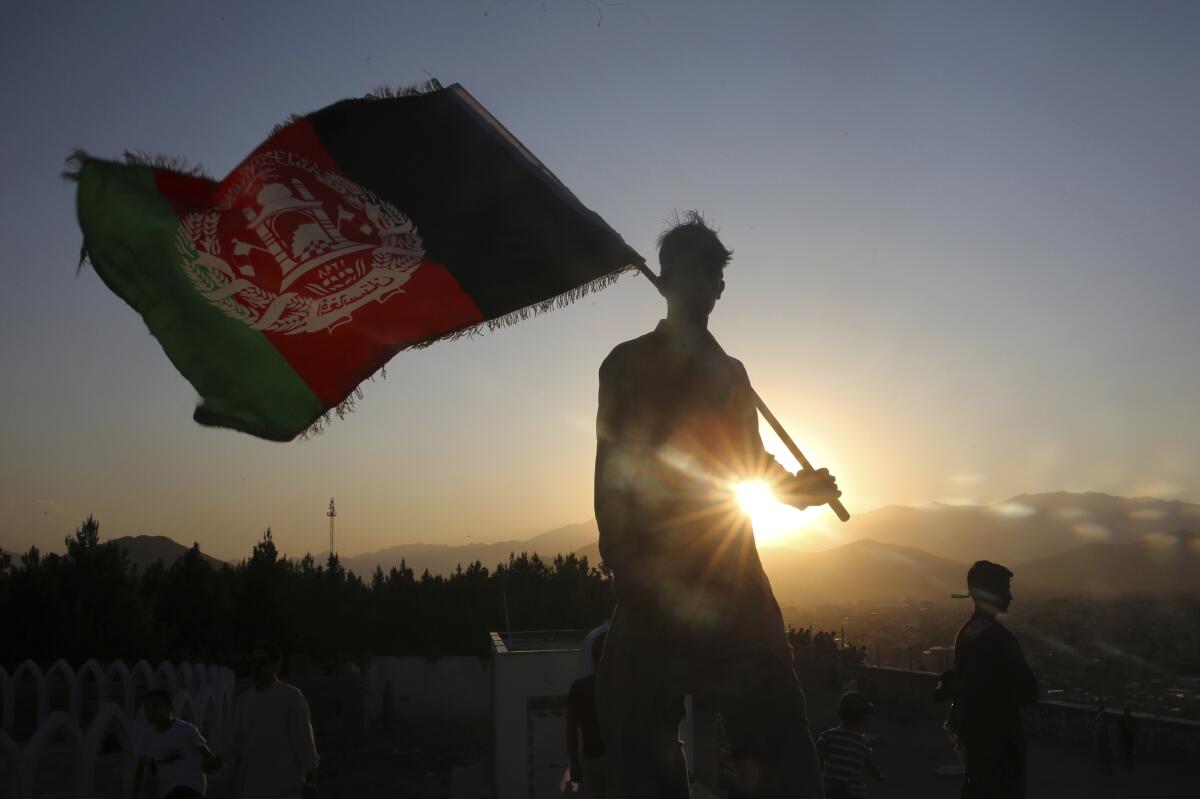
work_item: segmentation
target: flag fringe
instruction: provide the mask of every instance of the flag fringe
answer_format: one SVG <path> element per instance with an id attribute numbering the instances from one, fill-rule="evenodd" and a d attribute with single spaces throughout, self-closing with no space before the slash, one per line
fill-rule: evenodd
<path id="1" fill-rule="evenodd" d="M 392 99 L 417 96 L 441 90 L 443 86 L 435 77 L 422 83 L 396 87 L 380 86 L 364 95 L 364 99 Z"/>
<path id="2" fill-rule="evenodd" d="M 284 121 L 273 126 L 269 134 L 268 138 L 273 137 L 280 132 L 290 126 L 304 119 L 305 115 L 295 114 L 293 113 Z"/>
<path id="3" fill-rule="evenodd" d="M 563 308 L 591 294 L 602 290 L 614 284 L 625 274 L 639 269 L 636 264 L 630 264 L 556 296 L 511 312 L 495 319 L 482 321 L 474 325 L 411 344 L 397 352 L 413 349 L 423 349 L 441 342 L 476 337 L 495 330 L 515 325 L 522 321 Z M 351 394 L 316 420 L 297 437 L 303 440 L 309 440 L 331 428 L 334 418 L 343 419 L 354 410 L 358 401 L 364 398 L 361 382 Z M 367 379 L 374 383 L 376 378 L 386 378 L 386 364 Z"/>
<path id="4" fill-rule="evenodd" d="M 208 175 L 199 164 L 192 165 L 186 159 L 162 155 L 152 155 L 142 151 L 124 150 L 121 158 L 129 166 L 140 166 L 172 171 L 177 173 L 210 181 L 216 183 L 215 179 Z M 64 180 L 78 184 L 84 163 L 94 158 L 81 148 L 75 148 L 65 160 L 65 168 L 61 175 Z M 90 258 L 85 243 L 80 247 L 80 256 L 76 268 L 76 277 L 80 274 L 85 266 L 91 266 Z"/>

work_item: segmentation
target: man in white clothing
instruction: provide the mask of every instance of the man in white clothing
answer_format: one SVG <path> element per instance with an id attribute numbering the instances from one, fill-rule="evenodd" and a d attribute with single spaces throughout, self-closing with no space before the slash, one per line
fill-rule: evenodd
<path id="1" fill-rule="evenodd" d="M 235 796 L 241 799 L 295 799 L 307 793 L 314 793 L 315 775 L 319 759 L 316 751 L 308 704 L 299 689 L 278 679 L 281 662 L 281 649 L 273 643 L 259 642 L 253 648 L 254 685 L 239 697 L 235 706 L 229 754 L 233 762 Z"/>

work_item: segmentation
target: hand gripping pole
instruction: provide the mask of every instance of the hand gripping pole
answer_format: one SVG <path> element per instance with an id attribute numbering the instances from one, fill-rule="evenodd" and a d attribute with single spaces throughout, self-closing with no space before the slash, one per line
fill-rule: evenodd
<path id="1" fill-rule="evenodd" d="M 758 410 L 805 471 L 814 471 L 813 467 L 787 432 L 756 391 L 752 389 Z M 841 521 L 845 522 L 849 520 L 850 516 L 838 497 L 827 503 Z M 638 263 L 637 268 L 657 289 L 658 277 L 643 263 Z M 721 349 L 718 342 L 718 349 Z"/>

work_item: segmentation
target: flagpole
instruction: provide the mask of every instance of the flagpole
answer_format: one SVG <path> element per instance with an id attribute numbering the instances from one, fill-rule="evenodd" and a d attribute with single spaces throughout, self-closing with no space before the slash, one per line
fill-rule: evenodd
<path id="1" fill-rule="evenodd" d="M 813 467 L 787 432 L 756 391 L 751 387 L 757 409 L 762 415 L 801 466 L 804 471 L 814 471 Z M 849 520 L 850 515 L 838 498 L 836 498 L 827 503 L 841 521 L 845 522 Z M 655 287 L 659 288 L 659 278 L 643 263 L 638 263 L 637 268 Z M 717 344 L 718 349 L 725 353 L 713 337 L 713 341 Z"/>

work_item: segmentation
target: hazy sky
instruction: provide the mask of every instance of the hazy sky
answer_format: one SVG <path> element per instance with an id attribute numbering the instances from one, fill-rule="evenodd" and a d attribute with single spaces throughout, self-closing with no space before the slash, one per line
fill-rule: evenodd
<path id="1" fill-rule="evenodd" d="M 89 512 L 100 518 L 103 536 L 159 532 L 226 558 L 243 556 L 268 524 L 290 555 L 327 547 L 326 503 L 337 496 L 340 551 L 350 554 L 415 540 L 451 543 L 525 536 L 591 517 L 596 369 L 612 345 L 650 329 L 663 311 L 658 295 L 637 275 L 581 303 L 486 337 L 399 355 L 352 415 L 315 440 L 281 445 L 193 424 L 194 390 L 177 374 L 136 315 L 87 271 L 74 276 L 80 240 L 72 189 L 57 177 L 72 147 L 109 157 L 127 148 L 186 157 L 221 178 L 283 119 L 389 83 L 460 82 L 652 263 L 655 237 L 673 208 L 703 208 L 736 253 L 712 327 L 810 457 L 838 474 L 849 510 L 941 500 L 996 501 L 1021 492 L 1089 489 L 1200 500 L 1200 313 L 1200 102 L 1200 5 L 1184 2 L 658 2 L 432 0 L 370 3 L 7 3 L 0 35 L 0 175 L 0 374 L 0 548 L 52 547 Z"/>

